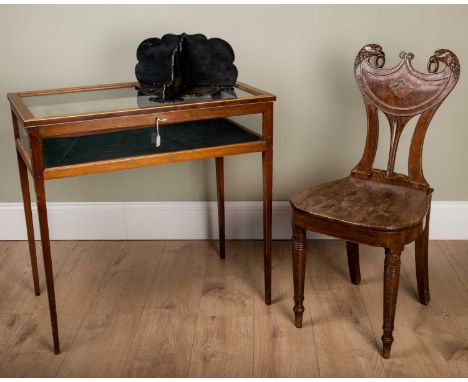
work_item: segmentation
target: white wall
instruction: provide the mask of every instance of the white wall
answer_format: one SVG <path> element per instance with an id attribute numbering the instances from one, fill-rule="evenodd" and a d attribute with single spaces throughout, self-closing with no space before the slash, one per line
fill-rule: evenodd
<path id="1" fill-rule="evenodd" d="M 145 38 L 171 32 L 202 33 L 223 38 L 231 43 L 235 51 L 240 80 L 276 94 L 278 98 L 275 109 L 274 200 L 285 201 L 296 191 L 309 185 L 345 175 L 361 156 L 366 132 L 364 107 L 353 77 L 353 64 L 356 53 L 366 43 L 375 42 L 384 46 L 388 65 L 396 64 L 400 50 L 413 51 L 415 67 L 424 71 L 429 56 L 438 48 L 449 48 L 458 54 L 463 69 L 459 83 L 435 117 L 427 137 L 424 157 L 426 177 L 435 189 L 434 201 L 468 201 L 468 175 L 466 171 L 468 160 L 468 114 L 466 110 L 467 78 L 464 64 L 468 62 L 466 38 L 468 34 L 468 6 L 458 6 L 366 6 L 331 5 L 287 6 L 55 6 L 0 6 L 0 129 L 0 202 L 17 202 L 21 200 L 15 153 L 6 92 L 13 91 L 126 81 L 134 79 L 135 52 L 138 45 Z M 53 181 L 47 184 L 48 201 L 118 202 L 133 201 L 193 201 L 216 200 L 214 161 L 201 161 Z M 261 166 L 259 153 L 226 159 L 226 196 L 228 200 L 250 201 L 261 200 Z M 409 131 L 404 134 L 397 167 L 404 168 Z M 379 158 L 381 164 L 387 151 L 388 132 L 383 124 L 381 137 L 383 145 Z"/>

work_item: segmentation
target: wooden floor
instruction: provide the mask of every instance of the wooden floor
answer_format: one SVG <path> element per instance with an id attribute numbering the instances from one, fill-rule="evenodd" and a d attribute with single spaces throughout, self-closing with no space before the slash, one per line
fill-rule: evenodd
<path id="1" fill-rule="evenodd" d="M 432 300 L 428 307 L 417 303 L 413 246 L 409 246 L 402 256 L 403 267 L 397 308 L 392 356 L 388 361 L 381 358 L 383 250 L 361 246 L 362 284 L 354 287 L 349 281 L 344 242 L 323 240 L 308 242 L 304 327 L 298 330 L 293 326 L 292 278 L 289 242 L 275 242 L 273 246 L 273 304 L 267 308 L 263 302 L 262 249 L 260 241 L 228 242 L 226 261 L 218 259 L 215 243 L 206 241 L 132 242 L 52 242 L 62 355 L 54 355 L 51 346 L 51 333 L 42 264 L 40 270 L 42 295 L 36 298 L 33 293 L 27 242 L 0 242 L 0 376 L 199 376 L 248 377 L 253 376 L 390 377 L 468 377 L 468 242 L 443 241 L 430 243 L 430 269 Z"/>

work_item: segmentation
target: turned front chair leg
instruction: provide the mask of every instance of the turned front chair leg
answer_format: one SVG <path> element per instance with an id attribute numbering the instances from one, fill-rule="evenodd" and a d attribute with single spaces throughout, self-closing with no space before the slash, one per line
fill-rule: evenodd
<path id="1" fill-rule="evenodd" d="M 361 279 L 359 259 L 359 245 L 356 243 L 347 241 L 346 243 L 348 263 L 349 271 L 351 280 L 353 284 L 357 285 L 360 283 Z"/>
<path id="2" fill-rule="evenodd" d="M 295 316 L 295 324 L 298 328 L 302 327 L 303 316 L 304 308 L 303 304 L 304 298 L 304 284 L 306 260 L 306 230 L 293 225 L 292 250 L 293 269 L 294 289 L 294 300 L 295 304 L 293 309 Z"/>
<path id="3" fill-rule="evenodd" d="M 393 337 L 394 323 L 400 276 L 400 258 L 401 252 L 386 248 L 385 253 L 384 278 L 384 296 L 383 319 L 383 334 L 381 338 L 383 345 L 383 358 L 389 358 L 390 356 L 392 343 L 394 339 Z"/>
<path id="4" fill-rule="evenodd" d="M 219 239 L 219 248 L 220 252 L 219 254 L 221 259 L 225 259 L 225 217 L 224 194 L 224 157 L 215 157 L 216 169 L 217 189 L 218 211 Z"/>
<path id="5" fill-rule="evenodd" d="M 40 295 L 39 277 L 38 272 L 36 249 L 33 222 L 29 184 L 27 168 L 21 155 L 17 151 L 17 156 L 23 201 L 28 241 L 33 280 L 34 290 L 36 296 Z"/>
<path id="6" fill-rule="evenodd" d="M 427 305 L 430 300 L 429 280 L 428 265 L 428 246 L 429 230 L 430 212 L 430 208 L 426 218 L 426 222 L 424 230 L 415 242 L 415 252 L 416 274 L 418 290 L 419 300 L 422 304 Z"/>

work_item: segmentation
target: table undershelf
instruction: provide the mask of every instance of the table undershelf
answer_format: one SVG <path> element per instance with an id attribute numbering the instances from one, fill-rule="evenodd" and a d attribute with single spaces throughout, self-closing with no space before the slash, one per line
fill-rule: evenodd
<path id="1" fill-rule="evenodd" d="M 212 119 L 160 126 L 161 145 L 157 148 L 150 138 L 156 131 L 155 126 L 111 133 L 75 137 L 55 138 L 44 139 L 44 152 L 45 168 L 52 168 L 133 157 L 209 148 L 263 141 L 261 136 L 227 119 Z"/>

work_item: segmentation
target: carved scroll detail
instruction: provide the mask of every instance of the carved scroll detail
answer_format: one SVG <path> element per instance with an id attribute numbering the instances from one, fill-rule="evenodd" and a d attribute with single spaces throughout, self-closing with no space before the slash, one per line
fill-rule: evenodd
<path id="1" fill-rule="evenodd" d="M 401 59 L 405 59 L 409 61 L 410 61 L 414 58 L 414 54 L 409 52 L 408 53 L 403 51 L 401 52 L 400 52 L 399 56 Z"/>
<path id="2" fill-rule="evenodd" d="M 430 58 L 427 67 L 428 73 L 435 73 L 438 71 L 440 62 L 444 63 L 454 74 L 457 79 L 460 74 L 460 65 L 459 61 L 457 57 L 453 52 L 448 49 L 437 49 L 434 53 Z"/>
<path id="3" fill-rule="evenodd" d="M 385 63 L 385 54 L 383 51 L 381 46 L 377 44 L 368 44 L 361 49 L 356 57 L 355 62 L 354 68 L 356 69 L 359 64 L 363 61 L 367 59 L 370 64 L 370 58 L 375 58 L 373 65 L 375 68 L 382 68 Z"/>

